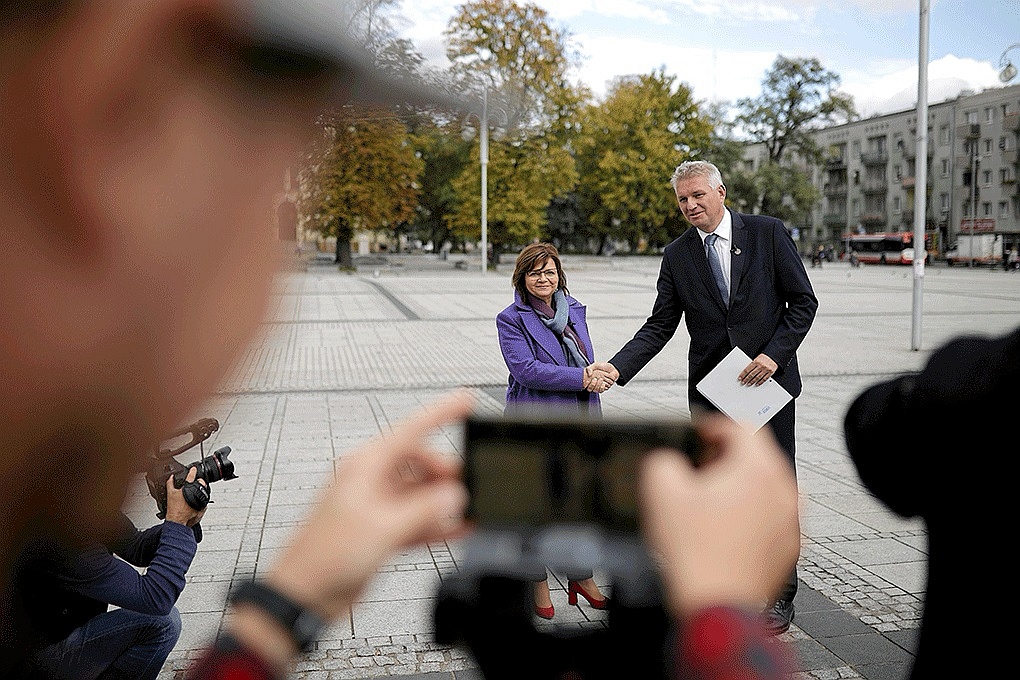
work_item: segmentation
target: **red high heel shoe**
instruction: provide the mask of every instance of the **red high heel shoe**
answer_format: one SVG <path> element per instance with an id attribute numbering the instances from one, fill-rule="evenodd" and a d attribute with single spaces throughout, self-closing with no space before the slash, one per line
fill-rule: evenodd
<path id="1" fill-rule="evenodd" d="M 577 595 L 580 594 L 590 605 L 593 609 L 602 610 L 606 609 L 608 605 L 608 599 L 595 599 L 590 595 L 575 581 L 568 581 L 568 604 L 573 605 L 577 605 Z"/>
<path id="2" fill-rule="evenodd" d="M 555 611 L 554 606 L 544 607 L 540 607 L 536 605 L 534 607 L 534 611 L 536 615 L 543 619 L 549 620 L 553 619 Z"/>

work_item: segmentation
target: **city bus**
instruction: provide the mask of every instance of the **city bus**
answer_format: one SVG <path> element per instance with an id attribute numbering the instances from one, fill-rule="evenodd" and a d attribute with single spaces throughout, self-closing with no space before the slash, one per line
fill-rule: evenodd
<path id="1" fill-rule="evenodd" d="M 912 264 L 914 256 L 913 232 L 908 232 L 889 233 L 848 234 L 843 237 L 844 244 L 848 249 L 847 256 L 851 252 L 856 253 L 858 261 L 862 263 L 897 264 Z M 930 237 L 926 236 L 926 246 L 930 243 Z M 926 253 L 930 254 L 927 246 Z"/>

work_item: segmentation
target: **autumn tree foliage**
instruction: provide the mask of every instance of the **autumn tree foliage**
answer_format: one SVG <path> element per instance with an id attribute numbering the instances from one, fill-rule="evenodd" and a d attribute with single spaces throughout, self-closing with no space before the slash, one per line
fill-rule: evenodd
<path id="1" fill-rule="evenodd" d="M 579 190 L 582 208 L 588 217 L 591 236 L 596 239 L 601 253 L 608 240 L 626 240 L 634 251 L 642 241 L 655 245 L 665 245 L 682 231 L 681 217 L 669 181 L 673 168 L 686 160 L 703 157 L 711 142 L 712 124 L 702 115 L 689 87 L 661 69 L 649 74 L 620 78 L 612 84 L 603 102 L 589 105 L 584 111 L 580 131 L 575 142 L 579 169 Z"/>
<path id="2" fill-rule="evenodd" d="M 305 220 L 305 226 L 327 237 L 336 237 L 336 263 L 345 268 L 353 267 L 350 243 L 356 230 L 388 230 L 413 220 L 418 202 L 419 177 L 424 165 L 411 144 L 406 125 L 389 111 L 356 107 L 344 107 L 339 111 L 324 115 L 319 122 L 320 136 L 309 150 L 299 175 L 299 209 Z"/>

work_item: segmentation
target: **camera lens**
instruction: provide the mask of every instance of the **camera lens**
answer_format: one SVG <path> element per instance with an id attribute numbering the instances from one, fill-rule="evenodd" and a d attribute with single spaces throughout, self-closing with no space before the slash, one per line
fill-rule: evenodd
<path id="1" fill-rule="evenodd" d="M 217 450 L 197 464 L 197 476 L 203 478 L 208 484 L 217 481 L 235 479 L 234 466 L 233 462 L 227 458 L 231 450 L 228 445 Z"/>

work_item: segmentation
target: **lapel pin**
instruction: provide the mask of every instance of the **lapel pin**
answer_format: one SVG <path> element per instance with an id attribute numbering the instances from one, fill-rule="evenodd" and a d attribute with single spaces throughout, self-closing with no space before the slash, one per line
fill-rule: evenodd
<path id="1" fill-rule="evenodd" d="M 735 247 L 734 248 L 732 252 L 733 252 L 733 254 L 738 256 L 741 254 L 741 250 L 739 248 Z"/>

